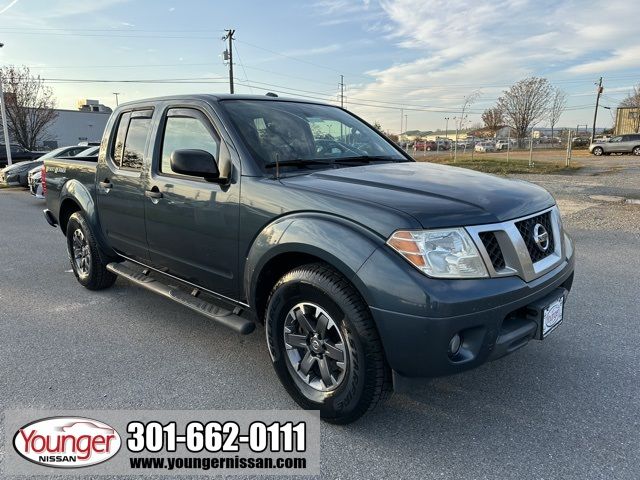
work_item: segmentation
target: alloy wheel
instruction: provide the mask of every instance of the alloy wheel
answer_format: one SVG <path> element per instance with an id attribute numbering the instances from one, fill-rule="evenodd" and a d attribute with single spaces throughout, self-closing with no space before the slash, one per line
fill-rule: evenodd
<path id="1" fill-rule="evenodd" d="M 296 305 L 288 312 L 284 324 L 284 341 L 289 364 L 301 379 L 313 389 L 324 392 L 334 390 L 341 384 L 345 377 L 348 362 L 345 342 L 342 333 L 336 323 L 326 311 L 319 306 L 311 303 L 302 302 Z"/>
<path id="2" fill-rule="evenodd" d="M 76 229 L 73 234 L 72 240 L 73 256 L 74 264 L 78 273 L 82 275 L 88 275 L 91 263 L 91 252 L 87 241 L 81 229 Z"/>

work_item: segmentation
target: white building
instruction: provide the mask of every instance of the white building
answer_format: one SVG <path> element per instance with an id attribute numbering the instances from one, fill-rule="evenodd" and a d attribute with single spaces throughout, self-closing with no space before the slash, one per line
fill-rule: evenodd
<path id="1" fill-rule="evenodd" d="M 46 133 L 42 136 L 43 140 L 43 146 L 50 148 L 55 148 L 63 146 L 73 145 L 83 142 L 99 142 L 111 112 L 100 112 L 56 109 L 57 115 L 56 119 L 47 128 Z"/>

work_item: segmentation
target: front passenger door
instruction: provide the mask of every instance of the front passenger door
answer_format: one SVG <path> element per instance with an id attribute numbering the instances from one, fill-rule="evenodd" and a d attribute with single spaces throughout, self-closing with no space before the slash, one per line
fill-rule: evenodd
<path id="1" fill-rule="evenodd" d="M 235 298 L 237 294 L 239 191 L 239 185 L 231 174 L 231 180 L 215 182 L 174 172 L 171 167 L 170 156 L 173 151 L 187 149 L 205 150 L 214 157 L 223 176 L 229 177 L 230 167 L 229 151 L 208 114 L 197 108 L 181 108 L 168 108 L 160 123 L 159 134 L 162 140 L 159 150 L 155 152 L 150 181 L 147 187 L 149 198 L 145 198 L 146 229 L 150 255 L 153 264 L 167 268 L 169 273 L 225 296 Z"/>

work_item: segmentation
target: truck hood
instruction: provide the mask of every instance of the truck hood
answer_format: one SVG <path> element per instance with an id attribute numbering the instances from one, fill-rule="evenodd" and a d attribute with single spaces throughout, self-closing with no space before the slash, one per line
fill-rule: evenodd
<path id="1" fill-rule="evenodd" d="M 284 185 L 322 193 L 330 197 L 337 196 L 381 205 L 401 211 L 412 216 L 425 228 L 434 228 L 495 223 L 520 217 L 548 208 L 556 204 L 553 198 L 545 189 L 524 181 L 507 179 L 466 169 L 421 162 L 373 164 L 362 166 L 320 171 L 315 173 L 280 179 Z"/>

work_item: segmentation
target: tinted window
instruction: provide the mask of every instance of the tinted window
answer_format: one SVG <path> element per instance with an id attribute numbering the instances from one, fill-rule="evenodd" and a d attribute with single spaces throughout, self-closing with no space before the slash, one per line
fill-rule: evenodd
<path id="1" fill-rule="evenodd" d="M 116 138 L 112 146 L 111 155 L 113 162 L 117 167 L 121 166 L 124 142 L 130 117 L 130 111 L 121 115 L 118 126 Z"/>
<path id="2" fill-rule="evenodd" d="M 150 126 L 151 118 L 135 117 L 130 119 L 128 131 L 127 132 L 121 164 L 121 168 L 126 169 L 141 170 L 146 142 Z"/>
<path id="3" fill-rule="evenodd" d="M 160 171 L 166 173 L 174 173 L 171 169 L 170 160 L 170 156 L 173 151 L 181 149 L 199 149 L 211 153 L 217 160 L 219 143 L 213 135 L 207 125 L 199 118 L 184 116 L 178 116 L 174 117 L 168 116 L 166 122 L 163 143 Z"/>

